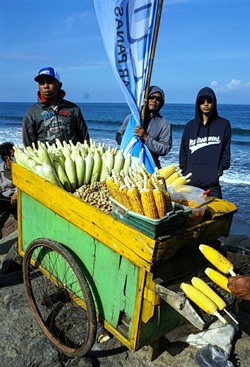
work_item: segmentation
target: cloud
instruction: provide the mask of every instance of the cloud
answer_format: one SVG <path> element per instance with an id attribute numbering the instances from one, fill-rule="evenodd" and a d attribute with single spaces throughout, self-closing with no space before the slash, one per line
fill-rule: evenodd
<path id="1" fill-rule="evenodd" d="M 240 80 L 236 79 L 232 79 L 231 81 L 224 84 L 220 84 L 220 83 L 216 81 L 212 81 L 210 84 L 211 88 L 213 88 L 215 92 L 225 93 L 229 93 L 235 91 L 239 91 L 243 90 L 250 89 L 250 82 L 243 82 Z"/>
<path id="2" fill-rule="evenodd" d="M 79 24 L 83 23 L 82 22 L 87 20 L 90 19 L 90 11 L 83 11 L 85 12 L 77 13 L 76 13 L 67 18 L 66 23 L 67 28 L 70 29 L 76 25 Z"/>

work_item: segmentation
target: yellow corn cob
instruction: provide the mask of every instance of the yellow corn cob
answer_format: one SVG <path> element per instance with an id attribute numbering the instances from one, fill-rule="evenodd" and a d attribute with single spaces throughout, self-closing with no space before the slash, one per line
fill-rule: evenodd
<path id="1" fill-rule="evenodd" d="M 115 172 L 112 170 L 113 175 L 111 180 L 110 178 L 106 180 L 106 184 L 110 192 L 112 192 L 112 197 L 117 201 L 123 205 L 127 207 L 127 203 L 124 197 L 123 191 L 121 189 L 122 182 L 118 181 L 118 176 L 117 178 L 116 174 L 114 175 Z M 113 184 L 112 182 L 113 179 Z"/>
<path id="2" fill-rule="evenodd" d="M 113 185 L 115 197 L 116 200 L 123 204 L 123 201 L 121 196 L 120 187 L 121 185 L 119 181 L 114 181 L 114 187 Z"/>
<path id="3" fill-rule="evenodd" d="M 182 283 L 180 287 L 189 299 L 192 301 L 204 311 L 208 314 L 217 316 L 219 320 L 225 324 L 228 322 L 221 316 L 217 310 L 217 305 L 209 298 L 203 293 L 191 285 L 186 283 Z"/>
<path id="4" fill-rule="evenodd" d="M 192 174 L 193 173 L 190 173 L 185 176 L 178 177 L 178 178 L 171 182 L 172 187 L 173 186 L 184 185 L 188 183 L 190 181 L 189 178 Z"/>
<path id="5" fill-rule="evenodd" d="M 215 270 L 210 268 L 206 268 L 205 272 L 208 277 L 216 284 L 223 289 L 229 293 L 231 293 L 230 289 L 228 287 L 228 278 L 223 275 Z"/>
<path id="6" fill-rule="evenodd" d="M 193 277 L 191 280 L 192 285 L 203 293 L 215 303 L 220 311 L 224 309 L 226 306 L 226 304 L 224 300 L 207 284 L 201 279 L 197 277 Z"/>
<path id="7" fill-rule="evenodd" d="M 129 210 L 133 210 L 133 209 L 128 196 L 127 194 L 128 188 L 124 185 L 119 187 L 120 198 L 123 205 Z"/>
<path id="8" fill-rule="evenodd" d="M 109 176 L 106 180 L 106 185 L 111 196 L 116 200 L 117 199 L 116 195 L 117 197 L 117 194 L 115 190 L 116 188 L 114 186 L 114 181 L 113 177 Z"/>
<path id="9" fill-rule="evenodd" d="M 152 184 L 151 178 L 148 178 L 147 183 L 147 188 L 149 189 L 153 189 L 154 187 L 153 182 Z"/>
<path id="10" fill-rule="evenodd" d="M 224 310 L 225 313 L 237 324 L 238 324 L 238 322 L 226 309 L 226 304 L 224 300 L 207 284 L 201 279 L 196 277 L 193 277 L 191 281 L 192 285 L 203 293 L 211 299 L 217 306 L 220 311 Z"/>
<path id="11" fill-rule="evenodd" d="M 166 215 L 167 206 L 166 197 L 163 191 L 164 190 L 158 189 L 154 189 L 153 192 L 153 194 L 157 210 L 158 216 L 160 218 Z"/>
<path id="12" fill-rule="evenodd" d="M 216 250 L 213 248 L 209 246 L 202 244 L 199 247 L 199 248 L 203 255 L 219 270 L 223 273 L 226 274 L 231 274 L 229 275 L 234 276 L 236 275 L 233 270 L 233 264 L 226 258 Z"/>
<path id="13" fill-rule="evenodd" d="M 143 207 L 141 201 L 139 190 L 135 187 L 131 187 L 133 188 L 129 188 L 127 192 L 127 196 L 129 197 L 130 204 L 132 208 L 133 211 L 142 215 L 144 214 Z"/>
<path id="14" fill-rule="evenodd" d="M 158 174 L 159 172 L 159 174 L 162 178 L 166 179 L 172 175 L 176 170 L 176 167 L 179 165 L 170 165 L 168 166 L 167 166 L 163 168 L 159 169 Z"/>
<path id="15" fill-rule="evenodd" d="M 170 212 L 170 210 L 171 212 L 173 208 L 172 205 L 172 200 L 170 195 L 166 190 L 165 194 L 166 200 L 166 213 Z"/>
<path id="16" fill-rule="evenodd" d="M 159 218 L 158 216 L 156 204 L 154 199 L 153 190 L 145 188 L 144 188 L 140 190 L 141 199 L 142 207 L 143 207 L 144 215 L 148 217 L 153 219 L 157 219 Z"/>
<path id="17" fill-rule="evenodd" d="M 180 177 L 180 173 L 178 172 L 174 172 L 173 174 L 166 179 L 165 180 L 165 181 L 167 185 L 171 183 L 175 180 Z"/>

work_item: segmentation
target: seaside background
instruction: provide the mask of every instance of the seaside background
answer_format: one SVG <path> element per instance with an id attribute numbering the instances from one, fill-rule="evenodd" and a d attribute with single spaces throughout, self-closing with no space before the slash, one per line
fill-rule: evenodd
<path id="1" fill-rule="evenodd" d="M 232 105 L 218 104 L 218 110 L 220 115 L 226 118 L 231 122 L 232 130 L 231 157 L 231 166 L 229 170 L 224 172 L 220 180 L 222 188 L 223 198 L 233 202 L 237 206 L 238 211 L 234 216 L 230 234 L 244 234 L 250 237 L 250 207 L 248 190 L 250 189 L 250 161 L 249 157 L 250 139 L 250 105 Z M 81 109 L 89 129 L 90 135 L 93 140 L 111 146 L 117 146 L 115 139 L 115 134 L 125 117 L 130 111 L 126 103 L 78 103 Z M 161 111 L 162 115 L 171 123 L 173 131 L 173 146 L 169 154 L 161 159 L 162 166 L 178 163 L 179 148 L 181 137 L 184 127 L 188 120 L 192 119 L 194 115 L 194 104 L 166 104 Z M 13 141 L 15 144 L 22 145 L 22 119 L 25 112 L 33 103 L 26 103 L 0 102 L 0 143 L 7 141 Z"/>

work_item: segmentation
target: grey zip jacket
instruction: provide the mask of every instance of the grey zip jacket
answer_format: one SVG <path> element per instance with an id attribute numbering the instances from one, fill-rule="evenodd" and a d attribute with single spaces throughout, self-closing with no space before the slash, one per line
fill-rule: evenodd
<path id="1" fill-rule="evenodd" d="M 82 143 L 86 140 L 89 141 L 89 135 L 86 123 L 80 109 L 76 104 L 64 99 L 65 94 L 64 90 L 60 90 L 60 99 L 57 106 L 53 108 L 48 102 L 41 97 L 38 91 L 38 102 L 32 106 L 30 108 L 26 113 L 23 119 L 22 127 L 23 143 L 26 146 L 31 146 L 33 141 L 37 146 L 37 141 L 46 142 L 53 144 L 57 138 L 62 142 L 64 141 L 68 143 L 70 139 L 75 145 L 78 141 Z"/>

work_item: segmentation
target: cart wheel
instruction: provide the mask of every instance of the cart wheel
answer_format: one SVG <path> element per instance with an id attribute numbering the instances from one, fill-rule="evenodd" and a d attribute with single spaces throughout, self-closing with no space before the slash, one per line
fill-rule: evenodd
<path id="1" fill-rule="evenodd" d="M 87 354 L 93 346 L 96 335 L 97 323 L 94 303 L 90 289 L 87 282 L 78 265 L 69 251 L 62 245 L 49 239 L 41 238 L 31 242 L 26 251 L 23 263 L 23 275 L 25 288 L 31 308 L 38 323 L 45 334 L 58 350 L 69 356 L 82 356 Z"/>

